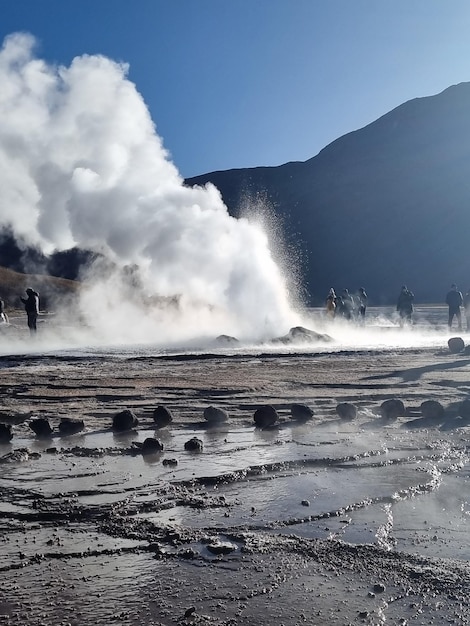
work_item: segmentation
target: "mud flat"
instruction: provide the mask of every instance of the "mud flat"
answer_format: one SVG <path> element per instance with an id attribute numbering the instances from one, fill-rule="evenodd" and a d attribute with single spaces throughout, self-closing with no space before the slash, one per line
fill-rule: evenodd
<path id="1" fill-rule="evenodd" d="M 1 357 L 0 422 L 11 426 L 12 441 L 0 444 L 0 572 L 0 623 L 16 625 L 149 624 L 321 624 L 468 624 L 470 617 L 468 590 L 470 579 L 468 426 L 461 414 L 462 402 L 470 396 L 470 357 L 450 353 L 443 342 L 442 349 L 381 349 L 330 353 L 223 353 L 163 356 L 115 355 L 88 356 L 57 354 Z M 265 404 L 275 408 L 280 419 L 274 427 L 263 429 L 254 426 L 254 411 Z M 139 424 L 131 431 L 114 432 L 113 417 L 125 409 L 136 415 Z M 385 421 L 379 406 L 393 397 L 405 405 L 404 415 Z M 445 411 L 435 423 L 422 421 L 422 402 L 437 400 Z M 84 421 L 85 429 L 63 437 L 58 426 L 65 417 Z M 37 417 L 47 419 L 53 431 L 47 438 L 38 438 L 28 424 Z M 169 408 L 174 421 L 159 429 L 152 416 L 157 405 Z M 290 418 L 293 403 L 309 406 L 314 415 L 304 422 Z M 207 406 L 220 407 L 229 417 L 212 425 L 203 416 Z M 355 404 L 357 415 L 351 420 L 340 420 L 335 407 L 344 402 Z M 149 455 L 141 453 L 147 438 L 157 439 L 164 449 Z M 195 437 L 203 444 L 199 451 L 185 450 L 185 443 Z"/>

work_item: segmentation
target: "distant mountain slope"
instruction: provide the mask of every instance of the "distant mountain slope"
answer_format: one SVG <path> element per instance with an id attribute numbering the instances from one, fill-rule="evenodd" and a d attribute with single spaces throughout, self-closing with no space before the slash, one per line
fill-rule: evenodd
<path id="1" fill-rule="evenodd" d="M 60 302 L 63 304 L 73 299 L 78 293 L 80 286 L 80 282 L 43 275 L 33 275 L 20 273 L 0 266 L 0 297 L 5 303 L 7 310 L 23 308 L 20 297 L 26 297 L 25 289 L 31 287 L 40 293 L 40 297 L 41 309 L 53 308 Z"/>
<path id="2" fill-rule="evenodd" d="M 307 256 L 302 272 L 312 303 L 323 302 L 329 287 L 356 289 L 363 285 L 375 303 L 394 302 L 402 284 L 407 283 L 421 302 L 441 302 L 451 282 L 457 282 L 463 291 L 470 287 L 470 270 L 467 253 L 470 234 L 470 83 L 460 83 L 434 96 L 414 99 L 398 107 L 364 128 L 345 135 L 324 148 L 318 155 L 305 162 L 295 162 L 276 167 L 264 167 L 213 172 L 186 180 L 187 185 L 213 183 L 218 187 L 231 213 L 237 216 L 247 196 L 254 198 L 262 194 L 272 203 L 284 226 L 286 241 L 298 243 Z"/>

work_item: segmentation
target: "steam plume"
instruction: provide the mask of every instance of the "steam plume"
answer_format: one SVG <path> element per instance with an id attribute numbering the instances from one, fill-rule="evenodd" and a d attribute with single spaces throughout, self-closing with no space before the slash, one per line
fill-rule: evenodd
<path id="1" fill-rule="evenodd" d="M 127 66 L 101 56 L 84 55 L 73 60 L 70 67 L 52 66 L 34 56 L 35 38 L 26 34 L 14 34 L 5 39 L 0 55 L 0 226 L 10 226 L 15 234 L 47 253 L 77 247 L 97 251 L 118 266 L 138 265 L 140 295 L 168 297 L 178 296 L 178 306 L 165 311 L 141 307 L 139 300 L 119 275 L 94 268 L 89 277 L 80 303 L 89 322 L 103 335 L 132 341 L 208 333 L 231 333 L 253 338 L 283 333 L 298 321 L 290 306 L 284 279 L 270 252 L 267 236 L 262 229 L 247 221 L 230 217 L 215 186 L 187 188 L 164 148 L 142 98 L 126 76 Z"/>

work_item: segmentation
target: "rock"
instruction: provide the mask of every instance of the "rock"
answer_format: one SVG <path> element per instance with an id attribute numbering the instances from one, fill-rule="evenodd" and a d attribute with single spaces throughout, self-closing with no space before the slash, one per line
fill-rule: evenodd
<path id="1" fill-rule="evenodd" d="M 85 426 L 84 421 L 79 419 L 67 418 L 62 418 L 62 419 L 58 427 L 59 431 L 61 435 L 70 435 L 75 434 L 84 430 Z"/>
<path id="2" fill-rule="evenodd" d="M 184 449 L 188 451 L 202 451 L 203 449 L 203 441 L 196 437 L 194 437 L 184 443 Z"/>
<path id="3" fill-rule="evenodd" d="M 354 404 L 347 402 L 337 404 L 336 411 L 341 420 L 350 421 L 355 419 L 357 415 L 357 408 Z"/>
<path id="4" fill-rule="evenodd" d="M 228 554 L 235 551 L 237 549 L 237 545 L 230 542 L 215 541 L 208 544 L 206 549 L 213 554 Z"/>
<path id="5" fill-rule="evenodd" d="M 33 431 L 37 437 L 41 438 L 45 438 L 50 437 L 53 431 L 49 423 L 48 419 L 44 418 L 38 418 L 29 422 L 29 426 Z"/>
<path id="6" fill-rule="evenodd" d="M 138 420 L 134 413 L 127 409 L 116 414 L 113 418 L 113 423 L 112 427 L 114 431 L 117 431 L 121 432 L 133 429 L 138 425 Z"/>
<path id="7" fill-rule="evenodd" d="M 301 326 L 291 328 L 287 334 L 281 337 L 273 339 L 273 342 L 284 343 L 286 344 L 291 343 L 302 343 L 323 342 L 323 343 L 332 341 L 332 337 L 326 334 L 319 333 Z"/>
<path id="8" fill-rule="evenodd" d="M 265 405 L 260 407 L 255 411 L 254 416 L 254 421 L 256 425 L 262 428 L 269 427 L 274 425 L 278 422 L 279 418 L 278 414 L 276 410 L 273 406 L 269 405 Z"/>
<path id="9" fill-rule="evenodd" d="M 461 352 L 465 349 L 465 344 L 462 338 L 460 337 L 453 337 L 448 339 L 448 346 L 451 353 L 456 354 L 460 353 Z"/>
<path id="10" fill-rule="evenodd" d="M 380 406 L 380 413 L 383 419 L 387 421 L 395 421 L 399 416 L 403 416 L 405 413 L 405 408 L 404 404 L 401 400 L 395 399 L 388 399 L 383 402 Z"/>
<path id="11" fill-rule="evenodd" d="M 443 407 L 438 401 L 432 400 L 427 400 L 422 402 L 420 406 L 421 412 L 424 418 L 430 423 L 440 423 L 444 420 L 444 416 L 445 412 Z"/>
<path id="12" fill-rule="evenodd" d="M 158 439 L 151 437 L 147 437 L 144 441 L 142 445 L 141 450 L 142 455 L 146 455 L 153 454 L 157 453 L 163 450 L 163 445 Z"/>
<path id="13" fill-rule="evenodd" d="M 8 443 L 13 437 L 13 435 L 11 429 L 12 428 L 10 424 L 6 424 L 0 423 L 0 443 Z"/>
<path id="14" fill-rule="evenodd" d="M 166 426 L 173 422 L 173 416 L 171 412 L 167 407 L 163 406 L 157 406 L 153 412 L 153 419 L 157 428 L 161 428 Z"/>
<path id="15" fill-rule="evenodd" d="M 210 423 L 219 423 L 228 421 L 229 415 L 225 410 L 212 406 L 210 406 L 205 408 L 204 413 L 204 419 Z"/>
<path id="16" fill-rule="evenodd" d="M 218 336 L 215 340 L 216 344 L 220 346 L 232 346 L 236 345 L 240 343 L 238 339 L 234 337 L 222 334 Z"/>
<path id="17" fill-rule="evenodd" d="M 309 420 L 314 416 L 314 412 L 309 406 L 302 404 L 295 403 L 291 405 L 291 419 L 301 421 L 305 421 Z"/>
<path id="18" fill-rule="evenodd" d="M 173 467 L 178 465 L 178 463 L 177 459 L 170 458 L 162 460 L 162 465 L 165 466 L 173 466 Z"/>

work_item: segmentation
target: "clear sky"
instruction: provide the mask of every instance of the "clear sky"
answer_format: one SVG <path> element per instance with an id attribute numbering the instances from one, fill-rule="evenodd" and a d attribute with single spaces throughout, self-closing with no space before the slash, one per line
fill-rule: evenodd
<path id="1" fill-rule="evenodd" d="M 470 80 L 470 2 L 464 0 L 82 0 L 0 0 L 0 39 L 13 32 L 27 31 L 38 40 L 36 54 L 50 63 L 69 65 L 75 56 L 101 54 L 129 64 L 129 76 L 145 100 L 159 134 L 181 176 L 188 177 L 216 170 L 273 165 L 310 159 L 332 140 L 371 122 L 409 99 L 436 94 L 453 84 Z"/>

